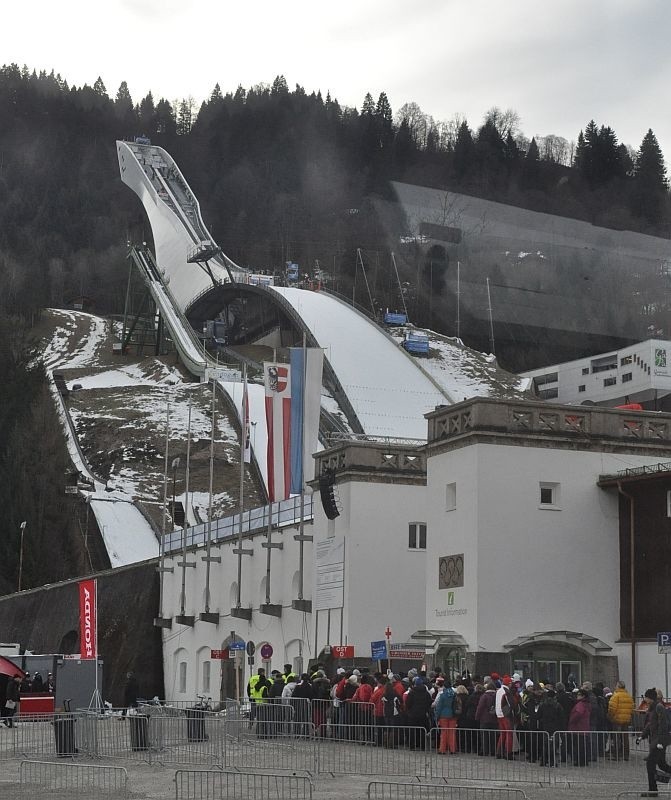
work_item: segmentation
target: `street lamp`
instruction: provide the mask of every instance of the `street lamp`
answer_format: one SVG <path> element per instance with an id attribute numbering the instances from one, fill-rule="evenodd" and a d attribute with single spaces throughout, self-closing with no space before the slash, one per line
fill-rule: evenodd
<path id="1" fill-rule="evenodd" d="M 23 553 L 23 549 L 24 533 L 26 526 L 26 521 L 22 521 L 20 524 L 20 557 L 18 577 L 18 591 L 21 591 L 22 575 Z"/>

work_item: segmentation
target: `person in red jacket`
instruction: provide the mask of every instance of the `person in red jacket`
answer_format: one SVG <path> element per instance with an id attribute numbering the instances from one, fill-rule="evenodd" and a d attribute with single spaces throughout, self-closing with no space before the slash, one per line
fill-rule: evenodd
<path id="1" fill-rule="evenodd" d="M 380 747 L 383 743 L 384 725 L 385 725 L 384 714 L 384 699 L 385 690 L 389 681 L 387 675 L 379 675 L 376 680 L 376 685 L 371 695 L 370 702 L 372 703 L 375 729 L 375 741 Z"/>
<path id="2" fill-rule="evenodd" d="M 365 674 L 361 676 L 361 681 L 351 701 L 351 717 L 352 723 L 363 727 L 357 728 L 359 736 L 365 741 L 373 741 L 373 707 L 371 702 L 374 681 L 371 675 Z"/>

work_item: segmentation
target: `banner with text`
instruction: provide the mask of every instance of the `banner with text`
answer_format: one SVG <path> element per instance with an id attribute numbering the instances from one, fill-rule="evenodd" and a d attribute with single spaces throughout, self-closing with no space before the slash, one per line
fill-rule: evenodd
<path id="1" fill-rule="evenodd" d="M 81 659 L 95 659 L 97 655 L 97 636 L 96 579 L 90 579 L 79 582 L 80 630 L 80 647 Z"/>

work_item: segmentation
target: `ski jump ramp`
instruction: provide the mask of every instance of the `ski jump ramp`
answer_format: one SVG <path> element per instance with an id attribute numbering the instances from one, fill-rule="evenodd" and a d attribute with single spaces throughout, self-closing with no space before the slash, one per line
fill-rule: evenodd
<path id="1" fill-rule="evenodd" d="M 456 400 L 383 330 L 354 308 L 329 293 L 271 286 L 263 290 L 274 303 L 292 308 L 292 316 L 315 344 L 325 350 L 326 361 L 346 395 L 362 433 L 376 437 L 426 439 L 425 414 L 440 404 L 452 404 Z M 147 214 L 153 235 L 159 279 L 166 291 L 152 293 L 155 298 L 164 299 L 175 307 L 165 309 L 164 317 L 176 340 L 194 336 L 193 331 L 171 330 L 188 326 L 186 315 L 195 302 L 222 284 L 246 286 L 245 279 L 248 271 L 240 267 L 219 251 L 203 222 L 198 202 L 176 164 L 166 151 L 155 145 L 116 141 L 121 178 L 139 197 Z M 201 364 L 188 357 L 184 362 L 190 370 L 201 378 L 210 362 L 204 353 Z M 207 259 L 207 269 L 190 260 L 199 249 L 213 255 Z"/>

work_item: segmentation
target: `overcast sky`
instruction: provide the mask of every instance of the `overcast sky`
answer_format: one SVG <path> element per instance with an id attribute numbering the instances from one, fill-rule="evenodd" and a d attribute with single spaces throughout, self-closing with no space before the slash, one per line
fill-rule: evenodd
<path id="1" fill-rule="evenodd" d="M 528 137 L 553 133 L 573 140 L 590 119 L 613 127 L 620 140 L 637 148 L 648 128 L 653 129 L 667 158 L 671 158 L 671 114 L 668 88 L 671 84 L 671 0 L 445 0 L 341 0 L 340 4 L 303 0 L 236 2 L 221 0 L 39 0 L 3 4 L 0 60 L 60 73 L 71 85 L 92 84 L 100 74 L 111 97 L 125 79 L 136 103 L 151 89 L 155 99 L 207 98 L 217 81 L 224 92 L 285 76 L 291 90 L 297 82 L 308 90 L 328 91 L 343 104 L 360 107 L 367 90 L 376 98 L 385 90 L 395 113 L 405 102 L 414 101 L 437 120 L 447 120 L 460 113 L 476 128 L 488 107 L 514 108 L 520 114 L 522 130 Z"/>

